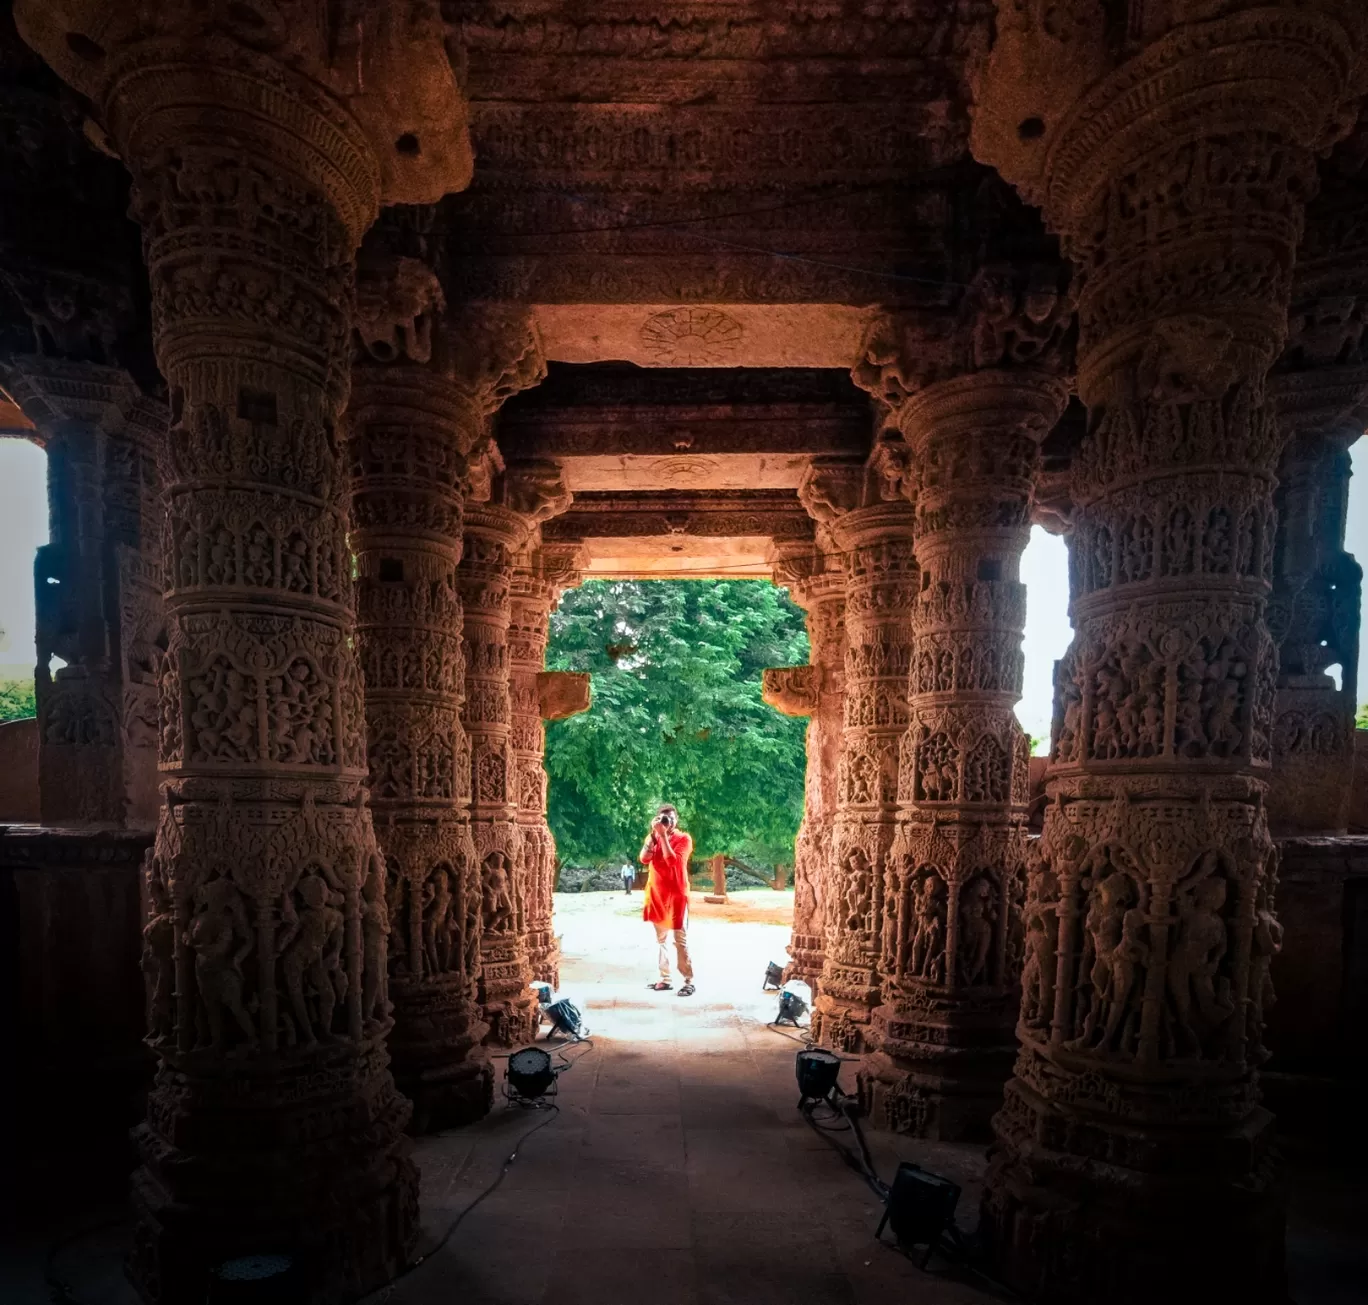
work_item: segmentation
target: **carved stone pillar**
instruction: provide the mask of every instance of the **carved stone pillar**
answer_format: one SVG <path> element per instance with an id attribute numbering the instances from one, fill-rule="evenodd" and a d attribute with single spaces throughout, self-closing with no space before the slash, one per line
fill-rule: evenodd
<path id="1" fill-rule="evenodd" d="M 134 179 L 133 210 L 144 229 L 158 359 L 172 394 L 166 496 L 168 651 L 160 689 L 160 753 L 165 799 L 146 877 L 145 968 L 150 979 L 150 1040 L 161 1061 L 138 1143 L 137 1222 L 129 1270 L 146 1298 L 176 1303 L 205 1297 L 207 1268 L 221 1258 L 272 1249 L 295 1255 L 315 1303 L 352 1298 L 385 1281 L 404 1263 L 417 1231 L 417 1176 L 401 1142 L 409 1107 L 393 1088 L 384 1043 L 390 1020 L 379 1002 L 385 961 L 372 926 L 385 881 L 365 799 L 365 718 L 354 632 L 348 528 L 349 487 L 337 426 L 347 395 L 354 250 L 383 199 L 429 201 L 470 176 L 460 101 L 436 20 L 415 12 L 392 28 L 370 12 L 335 29 L 327 6 L 300 2 L 287 20 L 250 7 L 25 0 L 15 8 L 21 32 L 88 99 Z M 388 79 L 402 52 L 408 84 L 423 87 L 422 107 L 406 118 L 404 83 Z"/>
<path id="2" fill-rule="evenodd" d="M 911 619 L 916 648 L 910 684 L 910 725 L 903 737 L 899 770 L 899 829 L 886 874 L 881 963 L 885 1001 L 873 1015 L 874 1049 L 858 1073 L 862 1097 L 873 1120 L 891 1129 L 949 1140 L 986 1135 L 1014 1057 L 1030 744 L 1013 711 L 1021 692 L 1025 591 L 1018 578 L 1021 554 L 1028 540 L 1040 441 L 1049 433 L 1066 404 L 1072 305 L 1066 271 L 1056 262 L 983 266 L 959 304 L 957 318 L 929 332 L 924 315 L 876 320 L 865 341 L 855 377 L 894 413 L 905 444 L 885 444 L 879 453 L 916 503 L 916 552 L 922 585 Z"/>
<path id="3" fill-rule="evenodd" d="M 1276 923 L 1272 914 L 1275 861 L 1263 801 L 1269 768 L 1277 654 L 1264 621 L 1273 547 L 1272 492 L 1280 438 L 1264 380 L 1281 342 L 1304 197 L 1315 188 L 1314 153 L 1332 141 L 1330 118 L 1350 87 L 1363 35 L 1361 6 L 1325 5 L 1237 11 L 1215 21 L 1168 26 L 1176 6 L 1135 9 L 1127 46 L 1088 9 L 1073 26 L 1035 26 L 1032 12 L 1006 3 L 981 90 L 999 109 L 975 123 L 975 151 L 1039 204 L 1087 275 L 1080 297 L 1079 391 L 1089 410 L 1089 431 L 1073 462 L 1070 561 L 1074 642 L 1059 665 L 1045 827 L 1030 875 L 1020 1054 L 995 1126 L 982 1223 L 1000 1276 L 1027 1293 L 1059 1301 L 1198 1299 L 1284 1300 L 1281 1215 L 1273 1179 L 1269 1116 L 1258 1104 L 1256 1070 Z"/>
<path id="4" fill-rule="evenodd" d="M 845 577 L 838 558 L 805 545 L 778 547 L 774 571 L 775 582 L 786 587 L 794 601 L 805 610 L 810 649 L 809 666 L 765 670 L 763 685 L 764 700 L 784 714 L 808 716 L 804 813 L 795 843 L 794 918 L 787 977 L 804 980 L 817 992 L 826 954 L 827 911 L 843 732 L 845 632 Z"/>
<path id="5" fill-rule="evenodd" d="M 1280 653 L 1273 737 L 1273 762 L 1267 802 L 1270 824 L 1275 834 L 1345 832 L 1352 788 L 1362 567 L 1344 548 L 1350 468 L 1348 450 L 1368 425 L 1368 236 L 1360 219 L 1368 199 L 1363 167 L 1368 150 L 1368 122 L 1361 114 L 1359 126 L 1322 167 L 1322 190 L 1309 206 L 1294 276 L 1287 343 L 1271 382 L 1287 442 L 1278 471 L 1276 534 L 1268 625 Z M 1340 666 L 1338 690 L 1326 669 Z"/>
<path id="6" fill-rule="evenodd" d="M 458 577 L 465 608 L 464 643 L 466 667 L 465 724 L 470 743 L 472 780 L 471 823 L 483 884 L 484 910 L 479 993 L 490 1045 L 514 1046 L 535 1036 L 540 1016 L 529 988 L 531 976 L 528 948 L 528 890 L 516 788 L 518 774 L 513 747 L 509 641 L 515 568 L 542 515 L 549 515 L 570 501 L 555 478 L 523 469 L 495 476 L 489 501 L 467 503 L 464 555 Z"/>
<path id="7" fill-rule="evenodd" d="M 799 491 L 841 557 L 846 578 L 844 720 L 826 907 L 827 942 L 814 1016 L 815 1035 L 825 1044 L 844 1051 L 864 1051 L 870 1046 L 870 1017 L 881 996 L 880 945 L 884 911 L 885 872 L 896 832 L 899 743 L 907 724 L 907 685 L 912 656 L 911 612 L 917 597 L 917 565 L 914 552 L 912 506 L 902 498 L 881 501 L 877 474 L 862 466 L 815 460 Z"/>
<path id="8" fill-rule="evenodd" d="M 549 617 L 561 592 L 580 583 L 581 547 L 575 544 L 542 544 L 526 551 L 513 575 L 509 646 L 512 761 L 522 859 L 519 869 L 526 906 L 528 956 L 532 980 L 559 987 L 559 948 L 552 921 L 556 862 L 555 842 L 546 819 L 547 778 L 544 766 L 545 740 L 541 685 L 544 674 Z"/>
<path id="9" fill-rule="evenodd" d="M 166 435 L 165 406 L 143 396 L 125 371 L 92 363 L 34 356 L 14 358 L 2 368 L 6 386 L 42 435 L 48 458 L 51 540 L 39 550 L 35 566 L 40 813 L 44 825 L 96 823 L 149 829 L 156 821 L 159 800 L 157 762 L 157 684 L 165 641 L 161 555 L 163 512 L 158 465 Z M 52 675 L 48 666 L 53 655 L 67 663 Z"/>
<path id="10" fill-rule="evenodd" d="M 482 1042 L 486 1031 L 477 1000 L 483 891 L 469 823 L 470 753 L 460 715 L 465 689 L 457 568 L 461 558 L 468 454 L 484 433 L 485 417 L 478 395 L 460 382 L 437 279 L 422 263 L 405 257 L 364 266 L 359 288 L 358 353 L 348 414 L 353 494 L 352 546 L 356 557 L 358 601 L 357 643 L 366 689 L 367 745 L 374 827 L 387 867 L 386 892 L 370 903 L 363 921 L 383 948 L 388 925 L 388 977 L 394 1024 L 388 1039 L 396 1085 L 414 1103 L 413 1130 L 420 1132 L 468 1123 L 486 1113 L 492 1101 L 492 1072 Z M 382 991 L 367 998 L 384 1008 Z"/>

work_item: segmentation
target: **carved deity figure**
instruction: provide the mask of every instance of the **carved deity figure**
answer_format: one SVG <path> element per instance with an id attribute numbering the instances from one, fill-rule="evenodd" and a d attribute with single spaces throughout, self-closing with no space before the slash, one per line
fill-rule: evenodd
<path id="1" fill-rule="evenodd" d="M 489 934 L 511 932 L 516 926 L 511 870 L 507 855 L 497 849 L 486 856 L 483 867 L 484 931 Z"/>
<path id="2" fill-rule="evenodd" d="M 1234 1012 L 1226 981 L 1219 972 L 1228 948 L 1228 929 L 1220 914 L 1227 899 L 1227 882 L 1220 872 L 1220 857 L 1210 851 L 1203 856 L 1198 872 L 1203 878 L 1179 905 L 1176 939 L 1168 960 L 1167 981 L 1174 1019 L 1175 1044 L 1180 1051 L 1199 1054 L 1208 1035 Z"/>
<path id="3" fill-rule="evenodd" d="M 383 1019 L 389 1011 L 387 983 L 388 979 L 388 943 L 390 928 L 383 859 L 377 854 L 370 856 L 367 876 L 363 884 L 361 900 L 361 925 L 364 961 L 362 984 L 362 1020 Z"/>
<path id="4" fill-rule="evenodd" d="M 340 895 L 331 891 L 322 876 L 312 872 L 301 877 L 296 890 L 303 907 L 296 907 L 291 896 L 287 894 L 283 913 L 287 927 L 279 947 L 285 982 L 301 1039 L 310 1046 L 331 1034 L 336 1005 L 346 997 L 346 975 L 340 962 L 344 934 Z M 311 997 L 317 1013 L 316 1022 L 309 1003 Z"/>
<path id="5" fill-rule="evenodd" d="M 1251 940 L 1249 1041 L 1259 1062 L 1269 1055 L 1263 1045 L 1262 1034 L 1266 1011 L 1277 1001 L 1271 976 L 1271 962 L 1282 949 L 1284 930 L 1270 907 L 1272 876 L 1272 871 L 1261 882 L 1256 899 L 1254 925 Z"/>
<path id="6" fill-rule="evenodd" d="M 216 878 L 200 886 L 194 895 L 195 908 L 183 942 L 194 951 L 196 981 L 204 1024 L 201 1028 L 200 1045 L 219 1051 L 224 1045 L 223 1010 L 232 1016 L 249 1045 L 256 1046 L 257 1030 L 243 1003 L 243 963 L 254 947 L 245 906 L 236 887 L 229 879 Z"/>
<path id="7" fill-rule="evenodd" d="M 483 892 L 470 873 L 458 878 L 457 889 L 461 905 L 459 915 L 462 931 L 462 951 L 463 971 L 466 978 L 471 979 L 478 973 L 480 962 L 480 947 L 483 924 Z"/>
<path id="8" fill-rule="evenodd" d="M 166 888 L 153 867 L 147 874 L 148 907 L 147 918 L 142 931 L 142 969 L 146 978 L 147 998 L 146 1019 L 149 1040 L 155 1043 L 171 1035 L 173 1028 L 171 999 L 173 994 L 175 971 L 175 927 Z"/>
<path id="9" fill-rule="evenodd" d="M 426 965 L 428 974 L 441 974 L 448 968 L 450 937 L 450 918 L 452 906 L 450 879 L 447 868 L 443 865 L 434 870 L 424 887 L 423 940 Z"/>
<path id="10" fill-rule="evenodd" d="M 1056 974 L 1058 882 L 1052 871 L 1042 868 L 1032 876 L 1031 890 L 1023 912 L 1025 956 L 1021 980 L 1021 1021 L 1028 1028 L 1047 1028 L 1053 1015 Z"/>
<path id="11" fill-rule="evenodd" d="M 934 870 L 929 870 L 921 878 L 915 898 L 915 912 L 916 920 L 910 948 L 910 972 L 937 984 L 943 980 L 945 968 L 944 947 L 945 943 L 946 889 L 944 882 Z"/>
<path id="12" fill-rule="evenodd" d="M 959 976 L 961 981 L 968 986 L 989 981 L 989 965 L 994 937 L 994 926 L 997 916 L 992 883 L 984 877 L 978 877 L 965 887 L 959 905 L 959 930 L 957 943 Z"/>
<path id="13" fill-rule="evenodd" d="M 869 909 L 871 864 L 863 849 L 856 846 L 848 852 L 846 858 L 846 875 L 843 887 L 847 918 L 847 928 L 853 934 L 862 934 L 867 925 Z"/>
<path id="14" fill-rule="evenodd" d="M 1127 1017 L 1133 1013 L 1137 982 L 1149 955 L 1145 937 L 1145 912 L 1134 904 L 1133 882 L 1121 872 L 1100 873 L 1093 885 L 1084 924 L 1085 938 L 1084 962 L 1080 971 L 1088 987 L 1079 989 L 1088 995 L 1078 1036 L 1069 1044 L 1073 1049 L 1106 1049 L 1114 1046 L 1126 1025 Z"/>
<path id="15" fill-rule="evenodd" d="M 902 928 L 902 912 L 898 905 L 901 901 L 899 864 L 890 860 L 884 870 L 884 899 L 885 906 L 882 927 L 882 955 L 886 970 L 892 972 L 896 964 L 899 934 Z"/>

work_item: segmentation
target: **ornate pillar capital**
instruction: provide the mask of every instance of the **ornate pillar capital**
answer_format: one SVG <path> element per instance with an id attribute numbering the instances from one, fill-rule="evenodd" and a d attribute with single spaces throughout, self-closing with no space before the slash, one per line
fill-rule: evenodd
<path id="1" fill-rule="evenodd" d="M 21 34 L 66 81 L 94 104 L 110 145 L 138 178 L 155 156 L 170 147 L 182 155 L 181 196 L 191 202 L 192 160 L 186 151 L 193 146 L 209 152 L 242 149 L 245 131 L 253 153 L 269 155 L 330 197 L 356 244 L 382 204 L 427 204 L 468 185 L 473 169 L 464 98 L 448 55 L 448 34 L 434 6 L 413 0 L 394 6 L 364 6 L 346 17 L 322 0 L 207 7 L 190 0 L 167 0 L 150 8 L 127 0 L 18 0 L 14 17 Z"/>
<path id="2" fill-rule="evenodd" d="M 1241 7 L 1209 21 L 1185 22 L 1157 16 L 1118 43 L 1105 28 L 1101 5 L 1070 5 L 1065 22 L 1046 18 L 1044 4 L 999 0 L 999 30 L 980 82 L 972 142 L 977 158 L 997 168 L 1064 238 L 1066 249 L 1088 269 L 1080 306 L 1080 391 L 1089 405 L 1122 396 L 1219 395 L 1238 376 L 1269 365 L 1280 348 L 1285 327 L 1283 314 L 1304 201 L 1316 189 L 1314 159 L 1350 128 L 1368 40 L 1368 24 L 1355 0 L 1324 0 L 1316 5 Z M 1240 252 L 1244 275 L 1221 275 L 1211 256 L 1212 242 Z M 1167 251 L 1167 275 L 1155 277 L 1151 251 L 1161 238 Z"/>
<path id="3" fill-rule="evenodd" d="M 977 269 L 954 308 L 938 316 L 924 312 L 881 314 L 866 328 L 851 378 L 890 412 L 895 423 L 906 432 L 904 413 L 909 403 L 930 389 L 947 382 L 971 387 L 977 378 L 1000 389 L 1006 382 L 996 374 L 1023 374 L 1067 389 L 1073 365 L 1073 321 L 1076 304 L 1076 287 L 1068 265 L 1056 259 L 986 263 Z"/>

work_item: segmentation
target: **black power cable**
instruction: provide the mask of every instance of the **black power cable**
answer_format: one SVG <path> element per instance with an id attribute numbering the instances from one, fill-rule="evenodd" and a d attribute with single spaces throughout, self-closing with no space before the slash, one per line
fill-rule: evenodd
<path id="1" fill-rule="evenodd" d="M 522 1147 L 532 1135 L 548 1125 L 558 1117 L 560 1108 L 553 1103 L 540 1107 L 547 1112 L 545 1118 L 523 1133 L 504 1162 L 497 1177 L 472 1200 L 451 1220 L 438 1240 L 391 1280 L 378 1300 L 378 1305 L 384 1305 L 391 1297 L 398 1283 L 413 1273 L 433 1256 L 445 1248 L 465 1218 L 498 1189 L 510 1171 Z"/>
<path id="2" fill-rule="evenodd" d="M 857 1099 L 836 1088 L 833 1092 L 834 1099 L 810 1099 L 801 1103 L 800 1110 L 805 1120 L 866 1183 L 882 1203 L 887 1203 L 891 1189 L 878 1176 L 868 1145 L 859 1122 L 860 1109 Z M 977 1265 L 973 1260 L 980 1254 L 973 1235 L 966 1237 L 952 1222 L 947 1229 L 949 1244 L 938 1242 L 938 1248 L 953 1265 L 973 1275 L 989 1288 L 1011 1301 L 1025 1301 L 1024 1297 Z M 854 1134 L 858 1147 L 858 1156 L 834 1137 L 847 1132 Z M 844 1126 L 834 1127 L 818 1118 L 818 1107 L 826 1107 L 830 1118 L 843 1120 Z M 891 1247 L 909 1259 L 925 1272 L 925 1264 L 917 1261 L 907 1249 L 895 1242 Z M 855 1057 L 841 1057 L 845 1060 L 859 1059 Z M 879 1238 L 880 1245 L 889 1245 Z"/>

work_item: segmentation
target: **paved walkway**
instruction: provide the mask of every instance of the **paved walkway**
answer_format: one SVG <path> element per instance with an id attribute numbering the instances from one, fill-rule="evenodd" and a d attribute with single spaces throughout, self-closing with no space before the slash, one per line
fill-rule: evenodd
<path id="1" fill-rule="evenodd" d="M 423 1173 L 424 1251 L 497 1176 L 505 1158 L 530 1128 L 551 1120 L 526 1142 L 506 1179 L 417 1270 L 369 1298 L 369 1305 L 975 1305 L 996 1299 L 935 1262 L 929 1275 L 871 1236 L 881 1210 L 869 1190 L 797 1116 L 793 1041 L 766 1027 L 778 1001 L 759 990 L 767 961 L 784 959 L 792 896 L 763 891 L 736 894 L 728 907 L 707 906 L 696 894 L 691 934 L 700 990 L 692 999 L 645 991 L 654 963 L 654 939 L 639 918 L 641 896 L 599 893 L 556 897 L 565 954 L 563 990 L 583 1007 L 594 1043 L 568 1052 L 577 1063 L 562 1077 L 558 1115 L 499 1107 L 481 1124 L 414 1144 Z M 1289 1268 L 1298 1305 L 1362 1305 L 1368 1299 L 1360 1169 L 1343 1155 L 1290 1147 Z M 43 1285 L 43 1261 L 54 1242 L 79 1233 L 58 1251 L 53 1266 L 81 1305 L 138 1305 L 121 1271 L 130 1231 L 127 1206 L 73 1213 L 51 1227 L 0 1239 L 0 1303 L 41 1305 L 54 1299 Z M 971 1228 L 976 1220 L 982 1148 L 917 1142 L 869 1133 L 880 1176 L 889 1178 L 901 1157 L 962 1182 L 961 1222 Z"/>
<path id="2" fill-rule="evenodd" d="M 562 990 L 582 1007 L 594 1046 L 573 1048 L 574 1067 L 561 1077 L 558 1116 L 528 1140 L 501 1187 L 466 1216 L 448 1242 L 410 1275 L 369 1299 L 387 1305 L 824 1305 L 983 1302 L 992 1297 L 935 1269 L 928 1275 L 872 1237 L 881 1209 L 867 1187 L 797 1115 L 793 1041 L 767 1027 L 778 1001 L 760 990 L 767 961 L 784 961 L 792 895 L 760 891 L 735 894 L 730 908 L 709 907 L 696 894 L 691 935 L 699 991 L 692 999 L 646 991 L 654 963 L 654 938 L 640 919 L 641 894 L 558 895 L 555 908 L 564 951 Z M 541 1120 L 534 1112 L 499 1107 L 478 1126 L 415 1144 L 423 1175 L 426 1246 L 491 1182 L 518 1138 Z M 954 1177 L 966 1186 L 961 1213 L 973 1225 L 982 1149 L 872 1138 L 881 1177 L 890 1178 L 899 1154 Z"/>

